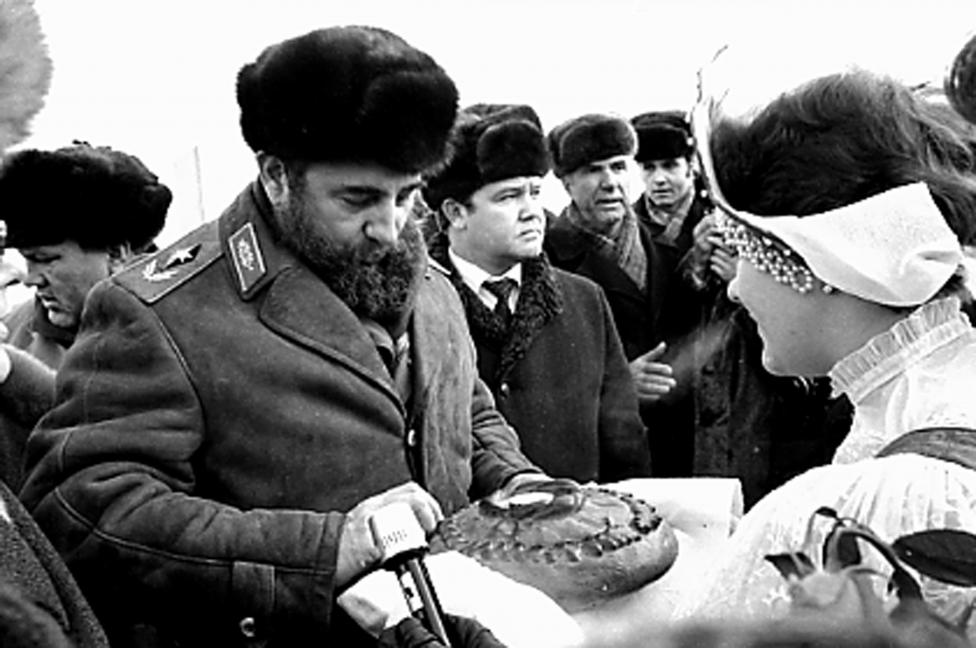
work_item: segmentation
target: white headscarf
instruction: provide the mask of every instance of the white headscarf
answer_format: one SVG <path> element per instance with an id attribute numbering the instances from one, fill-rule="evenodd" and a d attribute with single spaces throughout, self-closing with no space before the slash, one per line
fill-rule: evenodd
<path id="1" fill-rule="evenodd" d="M 845 292 L 873 302 L 893 306 L 913 306 L 930 300 L 957 270 L 963 259 L 962 248 L 954 232 L 949 228 L 924 183 L 919 182 L 898 187 L 858 202 L 818 214 L 801 217 L 791 216 L 764 217 L 737 211 L 731 216 L 782 241 L 801 257 L 816 277 Z"/>
<path id="2" fill-rule="evenodd" d="M 709 145 L 712 123 L 726 116 L 722 102 L 727 97 L 710 95 L 704 90 L 706 70 L 700 74 L 700 97 L 692 115 L 692 125 L 703 173 L 709 184 L 712 197 L 717 206 L 730 217 L 775 237 L 801 256 L 815 276 L 841 290 L 869 301 L 892 306 L 914 306 L 930 300 L 959 268 L 963 260 L 963 252 L 958 238 L 945 221 L 925 184 L 921 182 L 900 186 L 860 201 L 826 212 L 799 217 L 794 215 L 759 216 L 733 208 L 724 197 L 717 181 Z M 749 115 L 740 113 L 737 118 L 748 120 Z"/>

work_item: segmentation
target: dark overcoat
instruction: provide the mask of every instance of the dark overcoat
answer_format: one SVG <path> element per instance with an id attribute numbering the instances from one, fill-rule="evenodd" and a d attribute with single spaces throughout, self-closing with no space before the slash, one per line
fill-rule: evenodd
<path id="1" fill-rule="evenodd" d="M 307 267 L 275 242 L 265 221 L 269 207 L 261 187 L 250 186 L 220 218 L 96 286 L 89 295 L 80 332 L 59 370 L 57 403 L 31 436 L 23 500 L 67 561 L 116 645 L 137 644 L 146 636 L 161 645 L 234 646 L 250 634 L 271 646 L 355 645 L 339 631 L 341 613 L 334 612 L 336 555 L 346 512 L 363 499 L 412 479 L 431 492 L 447 513 L 499 487 L 515 473 L 536 470 L 519 450 L 517 437 L 496 410 L 490 393 L 478 378 L 475 353 L 457 295 L 445 276 L 428 268 L 410 322 L 414 406 L 406 408 L 370 337 L 351 310 Z"/>
<path id="2" fill-rule="evenodd" d="M 693 347 L 693 331 L 701 316 L 702 303 L 698 294 L 682 277 L 683 254 L 680 249 L 656 240 L 645 219 L 638 219 L 639 236 L 647 261 L 646 287 L 643 292 L 612 258 L 596 249 L 588 237 L 568 220 L 565 213 L 548 219 L 545 250 L 554 266 L 593 280 L 604 290 L 628 361 L 632 361 L 664 341 L 669 346 L 661 361 L 677 366 L 685 365 Z M 678 376 L 678 386 L 662 400 L 641 406 L 641 416 L 648 430 L 654 475 L 659 476 L 687 476 L 691 474 L 694 433 L 694 414 L 690 391 L 692 382 L 689 376 Z"/>
<path id="3" fill-rule="evenodd" d="M 0 644 L 46 648 L 108 648 L 108 641 L 95 616 L 61 558 L 16 497 L 5 485 L 0 484 Z"/>
<path id="4" fill-rule="evenodd" d="M 509 329 L 501 330 L 477 295 L 463 281 L 448 257 L 446 236 L 440 234 L 430 243 L 433 258 L 451 269 L 451 279 L 462 298 L 478 353 L 479 373 L 494 394 L 499 410 L 518 432 L 524 453 L 551 476 L 567 477 L 582 482 L 608 482 L 651 474 L 646 432 L 639 417 L 636 393 L 606 299 L 598 286 L 588 279 L 552 268 L 543 257 L 523 262 L 523 279 L 520 295 Z"/>
<path id="5" fill-rule="evenodd" d="M 544 248 L 546 254 L 554 267 L 589 278 L 602 288 L 608 301 L 627 360 L 632 360 L 653 348 L 663 337 L 660 316 L 667 298 L 667 268 L 664 257 L 658 253 L 647 229 L 640 226 L 640 241 L 645 251 L 647 260 L 647 277 L 646 290 L 642 293 L 637 285 L 614 260 L 596 250 L 583 232 L 569 222 L 565 210 L 561 215 L 548 217 Z"/>
<path id="6" fill-rule="evenodd" d="M 653 252 L 658 260 L 653 269 L 665 275 L 656 279 L 659 293 L 664 293 L 653 307 L 660 309 L 655 318 L 661 338 L 672 344 L 687 337 L 699 325 L 703 310 L 710 306 L 711 299 L 707 299 L 690 278 L 693 260 L 691 253 L 694 241 L 693 232 L 695 227 L 709 211 L 711 205 L 703 196 L 696 195 L 689 208 L 679 233 L 675 240 L 668 240 L 663 235 L 666 228 L 650 219 L 646 200 L 642 197 L 633 206 L 638 222 L 655 246 Z"/>

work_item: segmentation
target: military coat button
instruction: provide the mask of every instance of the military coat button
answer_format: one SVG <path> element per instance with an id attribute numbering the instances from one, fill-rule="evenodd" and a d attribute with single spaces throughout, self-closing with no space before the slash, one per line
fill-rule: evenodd
<path id="1" fill-rule="evenodd" d="M 417 432 L 413 427 L 407 430 L 405 441 L 408 447 L 414 448 L 417 444 Z"/>
<path id="2" fill-rule="evenodd" d="M 510 387 L 508 383 L 502 383 L 499 388 L 499 392 L 500 396 L 504 397 L 508 397 L 510 393 Z"/>
<path id="3" fill-rule="evenodd" d="M 257 624 L 254 617 L 244 617 L 239 623 L 239 628 L 243 636 L 249 639 L 254 639 L 257 635 Z"/>

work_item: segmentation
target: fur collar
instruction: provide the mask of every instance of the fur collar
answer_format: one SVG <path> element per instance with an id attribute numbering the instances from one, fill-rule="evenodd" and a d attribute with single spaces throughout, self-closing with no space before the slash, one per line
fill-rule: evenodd
<path id="1" fill-rule="evenodd" d="M 523 261 L 523 274 L 519 297 L 509 330 L 504 332 L 491 312 L 474 292 L 466 285 L 448 257 L 448 239 L 446 233 L 438 233 L 428 242 L 430 256 L 440 264 L 450 269 L 449 279 L 456 289 L 464 306 L 472 336 L 476 344 L 499 350 L 499 362 L 494 376 L 482 376 L 491 385 L 497 385 L 527 353 L 533 341 L 546 325 L 563 311 L 563 298 L 550 265 L 544 254 L 536 258 Z"/>

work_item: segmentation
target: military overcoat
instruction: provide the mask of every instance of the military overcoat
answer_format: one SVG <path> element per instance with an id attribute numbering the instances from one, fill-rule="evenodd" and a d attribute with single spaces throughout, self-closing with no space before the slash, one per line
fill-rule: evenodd
<path id="1" fill-rule="evenodd" d="M 267 198 L 255 183 L 216 222 L 209 222 L 180 241 L 97 285 L 89 296 L 80 331 L 59 372 L 56 406 L 40 423 L 28 446 L 28 475 L 22 499 L 63 555 L 114 641 L 137 627 L 163 645 L 238 645 L 244 638 L 289 646 L 349 645 L 335 636 L 333 575 L 344 512 L 365 498 L 412 479 L 431 491 L 447 513 L 497 488 L 515 473 L 534 470 L 477 374 L 475 354 L 458 297 L 444 275 L 428 267 L 411 319 L 413 406 L 406 408 L 372 341 L 354 314 L 310 269 L 276 243 L 266 222 Z"/>

